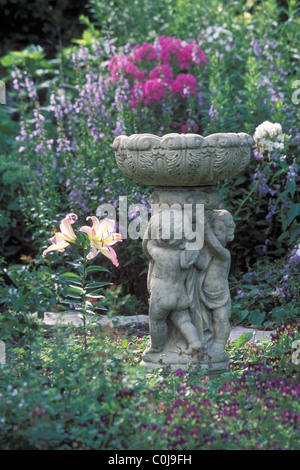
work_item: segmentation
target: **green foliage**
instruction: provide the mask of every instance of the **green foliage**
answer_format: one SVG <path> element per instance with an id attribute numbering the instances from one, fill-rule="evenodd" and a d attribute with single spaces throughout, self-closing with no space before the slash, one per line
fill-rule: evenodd
<path id="1" fill-rule="evenodd" d="M 111 3 L 104 0 L 90 0 L 89 3 L 91 11 L 95 20 L 95 25 L 100 29 L 102 36 L 110 39 L 117 40 L 119 46 L 123 46 L 129 42 L 144 42 L 153 39 L 161 34 L 167 35 L 174 18 L 174 2 L 170 0 L 142 0 L 144 1 L 134 0 L 129 3 L 124 0 L 116 1 Z"/>
<path id="2" fill-rule="evenodd" d="M 300 413 L 297 389 L 300 368 L 294 361 L 293 342 L 299 338 L 299 327 L 290 323 L 279 329 L 273 339 L 259 342 L 251 342 L 249 337 L 243 337 L 229 344 L 228 349 L 232 359 L 228 372 L 213 380 L 193 368 L 184 372 L 180 369 L 170 370 L 160 367 L 151 372 L 138 364 L 142 339 L 134 337 L 129 341 L 119 336 L 117 329 L 104 332 L 95 329 L 90 331 L 88 351 L 84 351 L 79 330 L 73 331 L 67 327 L 59 327 L 50 334 L 47 330 L 40 329 L 33 338 L 30 364 L 22 346 L 7 347 L 7 362 L 0 368 L 1 388 L 0 415 L 0 441 L 2 450 L 133 450 L 169 450 L 218 449 L 253 450 L 279 449 L 294 450 L 299 449 L 297 422 Z"/>
<path id="3" fill-rule="evenodd" d="M 18 131 L 18 122 L 11 120 L 11 115 L 15 110 L 15 108 L 11 107 L 10 108 L 8 104 L 0 107 L 0 143 L 1 153 L 3 152 L 8 153 Z"/>
<path id="4" fill-rule="evenodd" d="M 142 374 L 121 361 L 121 353 L 113 349 L 106 338 L 101 334 L 91 340 L 89 352 L 83 353 L 82 345 L 72 333 L 67 337 L 61 331 L 52 345 L 38 341 L 30 370 L 23 362 L 16 364 L 16 373 L 9 379 L 9 367 L 1 370 L 2 397 L 11 395 L 7 410 L 1 409 L 1 417 L 2 423 L 0 435 L 1 447 L 8 449 L 87 449 L 124 447 L 128 438 L 138 433 L 139 423 L 138 413 L 135 420 L 130 419 L 136 412 L 141 398 L 139 392 L 142 388 Z M 12 411 L 16 396 L 18 400 L 16 420 L 12 425 Z M 15 351 L 17 357 L 20 351 Z M 12 387 L 15 391 L 11 394 Z"/>
<path id="5" fill-rule="evenodd" d="M 1 289 L 1 304 L 4 316 L 11 313 L 24 315 L 37 314 L 38 318 L 43 318 L 44 312 L 54 307 L 58 302 L 59 297 L 58 274 L 43 264 L 43 262 L 36 261 L 24 255 L 22 259 L 29 264 L 17 265 L 11 265 L 8 270 L 6 269 L 0 273 Z M 9 276 L 10 281 L 8 284 L 1 276 L 3 272 Z"/>
<path id="6" fill-rule="evenodd" d="M 242 275 L 238 278 L 232 277 L 230 283 L 233 300 L 231 320 L 233 324 L 238 324 L 242 323 L 252 325 L 269 327 L 273 327 L 277 324 L 281 324 L 288 320 L 298 320 L 300 312 L 299 283 L 299 258 L 295 249 L 283 257 L 270 263 L 268 258 L 258 261 L 249 272 Z"/>
<path id="7" fill-rule="evenodd" d="M 1 65 L 5 68 L 18 67 L 18 66 L 23 67 L 31 74 L 35 74 L 35 71 L 39 68 L 48 68 L 49 64 L 47 60 L 45 60 L 45 54 L 44 50 L 40 47 L 34 46 L 32 44 L 20 51 L 10 51 L 2 57 L 0 61 Z"/>
<path id="8" fill-rule="evenodd" d="M 29 173 L 22 165 L 19 161 L 11 159 L 4 155 L 0 155 L 0 179 L 1 183 L 0 192 L 0 223 L 2 228 L 0 238 L 1 253 L 3 253 L 5 246 L 6 257 L 14 255 L 20 250 L 21 244 L 24 246 L 26 242 L 24 235 L 25 228 L 22 222 L 21 212 L 19 206 L 19 201 L 18 199 L 20 188 L 28 181 Z"/>
<path id="9" fill-rule="evenodd" d="M 257 126 L 267 120 L 280 123 L 287 138 L 283 149 L 273 151 L 270 155 L 255 148 L 248 168 L 235 180 L 229 179 L 219 187 L 222 207 L 230 211 L 236 223 L 235 238 L 229 247 L 232 255 L 233 295 L 233 321 L 265 325 L 298 315 L 298 296 L 284 298 L 280 289 L 285 271 L 271 281 L 264 278 L 268 268 L 261 268 L 257 283 L 250 286 L 242 277 L 244 273 L 254 271 L 259 260 L 268 254 L 268 261 L 278 268 L 277 261 L 299 245 L 299 105 L 292 102 L 293 84 L 299 73 L 298 50 L 293 45 L 299 43 L 299 11 L 295 1 L 289 1 L 287 11 L 282 11 L 275 0 L 264 2 L 223 2 L 216 0 L 208 3 L 193 0 L 126 2 L 112 2 L 93 0 L 88 3 L 89 13 L 81 11 L 81 22 L 85 29 L 80 37 L 75 37 L 54 55 L 48 56 L 48 47 L 42 47 L 28 37 L 31 44 L 26 43 L 24 49 L 7 51 L 0 60 L 7 89 L 7 106 L 0 106 L 0 176 L 2 184 L 0 192 L 1 255 L 13 263 L 18 262 L 21 254 L 30 253 L 32 257 L 38 256 L 47 243 L 52 230 L 66 213 L 73 211 L 82 217 L 95 213 L 99 204 L 107 202 L 118 208 L 118 195 L 127 194 L 129 203 L 140 202 L 145 204 L 151 190 L 125 179 L 117 168 L 111 144 L 118 133 L 153 132 L 174 132 L 174 120 L 167 101 L 149 107 L 129 108 L 125 79 L 116 84 L 109 81 L 108 61 L 117 54 L 128 55 L 136 45 L 147 41 L 152 44 L 160 36 L 173 36 L 184 41 L 194 39 L 208 57 L 209 65 L 203 67 L 197 79 L 201 87 L 197 101 L 174 109 L 181 118 L 193 117 L 199 133 L 206 135 L 216 132 L 246 132 L 253 135 Z M 120 267 L 113 273 L 111 281 L 118 286 L 122 285 L 122 295 L 142 299 L 147 300 L 146 283 L 147 262 L 139 240 L 124 240 L 120 254 Z M 55 2 L 53 13 L 57 24 L 61 22 L 61 12 L 68 8 L 68 2 L 64 2 L 60 10 Z M 66 260 L 64 256 L 54 262 L 63 268 Z M 144 61 L 139 64 L 149 71 L 150 65 Z M 237 289 L 244 292 L 244 299 L 236 294 Z"/>
<path id="10" fill-rule="evenodd" d="M 111 288 L 106 290 L 103 302 L 103 305 L 107 311 L 109 316 L 131 316 L 144 314 L 148 314 L 148 308 L 147 304 L 143 302 L 134 295 L 130 294 L 124 294 L 120 285 L 114 289 Z"/>

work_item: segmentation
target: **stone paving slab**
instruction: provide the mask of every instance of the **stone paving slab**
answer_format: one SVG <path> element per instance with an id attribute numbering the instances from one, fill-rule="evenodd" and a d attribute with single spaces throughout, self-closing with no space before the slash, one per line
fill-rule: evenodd
<path id="1" fill-rule="evenodd" d="M 43 323 L 46 325 L 50 325 L 60 324 L 64 325 L 71 324 L 75 326 L 78 326 L 82 325 L 82 320 L 78 314 L 73 312 L 65 313 L 64 314 L 52 312 L 45 312 Z M 112 327 L 117 325 L 120 326 L 149 323 L 149 319 L 148 315 L 138 315 L 123 317 L 118 317 L 108 318 L 107 316 L 101 315 L 98 321 L 99 324 L 103 326 L 107 325 Z M 258 341 L 270 336 L 273 332 L 270 330 L 262 330 L 251 328 L 247 328 L 239 326 L 236 326 L 231 329 L 230 340 L 233 341 L 239 338 L 242 334 L 252 332 L 253 334 L 252 341 Z"/>
<path id="2" fill-rule="evenodd" d="M 261 330 L 253 328 L 247 328 L 239 326 L 236 326 L 231 329 L 230 338 L 232 341 L 238 339 L 241 335 L 245 333 L 252 332 L 253 334 L 251 341 L 258 341 L 262 340 L 266 337 L 270 338 L 270 335 L 274 332 L 271 330 Z"/>

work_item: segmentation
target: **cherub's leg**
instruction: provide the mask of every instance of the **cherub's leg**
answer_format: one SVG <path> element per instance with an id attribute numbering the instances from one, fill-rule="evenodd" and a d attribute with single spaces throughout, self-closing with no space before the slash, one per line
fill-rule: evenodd
<path id="1" fill-rule="evenodd" d="M 189 354 L 193 351 L 199 350 L 203 346 L 198 336 L 197 330 L 191 321 L 189 310 L 179 310 L 171 312 L 170 318 L 172 322 L 178 329 L 184 337 L 188 344 L 188 348 L 186 352 Z"/>
<path id="2" fill-rule="evenodd" d="M 224 345 L 225 346 L 230 334 L 230 327 L 228 311 L 227 305 L 224 307 L 219 309 L 215 309 L 213 313 L 213 320 L 214 338 L 214 342 L 220 343 Z"/>
<path id="3" fill-rule="evenodd" d="M 151 341 L 151 345 L 149 349 L 144 352 L 147 353 L 156 353 L 161 352 L 166 344 L 167 338 L 167 333 L 168 329 L 166 320 L 168 312 L 163 310 L 159 310 L 151 305 L 150 301 L 149 312 L 149 328 Z"/>
<path id="4" fill-rule="evenodd" d="M 214 340 L 213 345 L 208 349 L 208 354 L 213 362 L 219 362 L 228 361 L 230 358 L 228 354 L 225 350 L 225 346 L 229 337 L 230 333 L 230 326 L 229 319 L 228 310 L 227 306 L 222 308 L 214 310 L 212 314 L 213 318 Z"/>

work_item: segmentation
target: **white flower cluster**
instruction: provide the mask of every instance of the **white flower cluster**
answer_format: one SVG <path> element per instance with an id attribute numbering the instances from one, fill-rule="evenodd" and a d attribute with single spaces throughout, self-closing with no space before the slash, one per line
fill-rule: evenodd
<path id="1" fill-rule="evenodd" d="M 259 147 L 261 152 L 266 151 L 271 152 L 275 149 L 284 149 L 284 135 L 282 132 L 282 126 L 278 123 L 272 123 L 268 121 L 265 121 L 256 128 L 253 138 Z"/>
<path id="2" fill-rule="evenodd" d="M 232 32 L 227 29 L 223 26 L 214 25 L 216 26 L 208 26 L 203 33 L 199 39 L 199 46 L 205 46 L 206 53 L 211 51 L 209 44 L 216 43 L 220 46 L 223 46 L 225 49 L 225 51 L 230 51 L 232 47 L 233 41 L 233 37 Z M 224 54 L 218 54 L 221 56 Z"/>

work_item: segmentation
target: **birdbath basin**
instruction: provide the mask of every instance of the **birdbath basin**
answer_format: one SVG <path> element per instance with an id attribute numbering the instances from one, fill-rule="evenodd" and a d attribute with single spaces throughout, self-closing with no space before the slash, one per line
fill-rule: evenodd
<path id="1" fill-rule="evenodd" d="M 195 134 L 180 134 L 172 133 L 161 137 L 150 134 L 136 134 L 129 136 L 121 135 L 115 139 L 113 144 L 117 165 L 124 175 L 133 180 L 144 185 L 167 186 L 182 186 L 186 187 L 193 186 L 214 186 L 218 182 L 235 176 L 245 169 L 249 162 L 253 140 L 247 133 L 218 133 L 205 137 Z"/>

